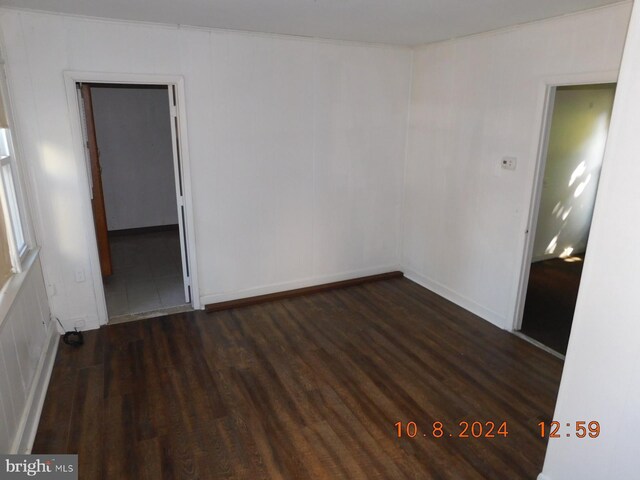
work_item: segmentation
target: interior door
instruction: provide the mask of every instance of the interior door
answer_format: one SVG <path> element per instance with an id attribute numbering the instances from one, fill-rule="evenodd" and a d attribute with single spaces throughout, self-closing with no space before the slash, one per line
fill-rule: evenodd
<path id="1" fill-rule="evenodd" d="M 86 132 L 86 147 L 88 151 L 89 164 L 91 176 L 92 204 L 93 215 L 101 270 L 103 277 L 112 275 L 112 265 L 105 206 L 101 174 L 101 168 L 94 121 L 93 108 L 91 93 L 91 88 L 89 84 L 81 84 L 80 90 L 82 99 L 83 115 Z"/>
<path id="2" fill-rule="evenodd" d="M 186 303 L 191 303 L 191 290 L 190 269 L 187 246 L 186 214 L 185 207 L 184 191 L 182 167 L 182 160 L 180 148 L 180 125 L 178 116 L 177 105 L 178 100 L 175 85 L 170 85 L 168 89 L 173 152 L 174 160 L 174 167 L 179 225 L 184 289 L 185 299 Z"/>

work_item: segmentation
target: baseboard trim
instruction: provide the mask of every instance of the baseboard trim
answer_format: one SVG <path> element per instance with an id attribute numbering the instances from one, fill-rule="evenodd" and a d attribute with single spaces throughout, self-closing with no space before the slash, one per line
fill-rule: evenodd
<path id="1" fill-rule="evenodd" d="M 554 350 L 540 342 L 528 336 L 520 331 L 512 331 L 511 333 L 525 341 L 550 354 L 561 360 L 565 361 L 565 355 L 562 354 Z"/>
<path id="2" fill-rule="evenodd" d="M 59 337 L 56 326 L 52 320 L 48 328 L 47 337 L 40 360 L 38 364 L 16 436 L 10 453 L 27 454 L 31 452 L 45 400 L 48 387 L 56 356 L 59 343 Z"/>
<path id="3" fill-rule="evenodd" d="M 383 273 L 359 277 L 299 288 L 237 299 L 214 303 L 205 305 L 205 310 L 207 313 L 253 305 L 305 295 L 323 292 L 335 289 L 359 285 L 366 283 L 403 277 L 405 275 L 400 271 L 392 271 Z"/>
<path id="4" fill-rule="evenodd" d="M 141 227 L 126 229 L 115 230 L 111 230 L 107 233 L 110 237 L 113 236 L 134 235 L 141 234 L 154 233 L 168 231 L 179 231 L 179 224 L 170 224 L 168 225 L 161 225 L 157 226 Z"/>
<path id="5" fill-rule="evenodd" d="M 506 319 L 497 313 L 480 305 L 445 286 L 418 273 L 408 268 L 403 268 L 406 278 L 437 294 L 498 327 L 502 329 L 508 329 Z"/>

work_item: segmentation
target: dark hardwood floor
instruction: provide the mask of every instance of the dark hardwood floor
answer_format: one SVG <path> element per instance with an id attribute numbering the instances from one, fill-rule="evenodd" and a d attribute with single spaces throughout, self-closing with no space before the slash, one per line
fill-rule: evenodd
<path id="1" fill-rule="evenodd" d="M 80 479 L 382 479 L 534 479 L 541 470 L 547 441 L 539 436 L 537 422 L 551 420 L 563 362 L 522 340 L 491 325 L 408 280 L 400 278 L 217 313 L 187 313 L 106 327 L 86 334 L 86 345 L 76 350 L 61 343 L 33 451 L 37 453 L 78 453 Z M 461 421 L 482 422 L 483 436 L 488 430 L 487 421 L 495 422 L 494 438 L 458 438 Z M 413 438 L 398 438 L 395 423 L 416 421 L 419 433 Z M 444 425 L 444 436 L 434 439 L 432 423 L 438 421 Z M 499 424 L 507 422 L 508 437 L 496 434 Z"/>
<path id="2" fill-rule="evenodd" d="M 575 261 L 568 262 L 559 258 L 533 263 L 530 272 L 521 332 L 564 355 L 567 350 L 582 272 L 584 254 L 572 257 Z"/>

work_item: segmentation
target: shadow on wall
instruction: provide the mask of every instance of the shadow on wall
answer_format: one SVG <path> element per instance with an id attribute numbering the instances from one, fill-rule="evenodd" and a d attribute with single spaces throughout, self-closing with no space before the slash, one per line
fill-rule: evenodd
<path id="1" fill-rule="evenodd" d="M 533 262 L 559 257 L 568 258 L 575 254 L 585 252 L 592 218 L 615 92 L 616 84 L 557 87 L 549 138 L 542 193 L 533 252 Z"/>

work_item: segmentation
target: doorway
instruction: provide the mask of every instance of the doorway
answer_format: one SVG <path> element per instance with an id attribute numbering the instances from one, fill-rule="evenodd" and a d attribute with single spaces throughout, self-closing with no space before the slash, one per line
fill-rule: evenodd
<path id="1" fill-rule="evenodd" d="M 543 138 L 545 147 L 543 173 L 537 208 L 537 218 L 530 231 L 534 238 L 530 259 L 522 319 L 521 333 L 563 356 L 566 352 L 586 253 L 591 222 L 616 88 L 616 83 L 560 86 L 552 88 L 550 98 L 550 122 Z"/>
<path id="2" fill-rule="evenodd" d="M 180 156 L 176 90 L 174 85 L 119 84 L 107 83 L 76 83 L 81 112 L 87 167 L 90 179 L 91 200 L 101 274 L 109 324 L 191 309 L 190 276 L 186 236 L 186 225 Z"/>

